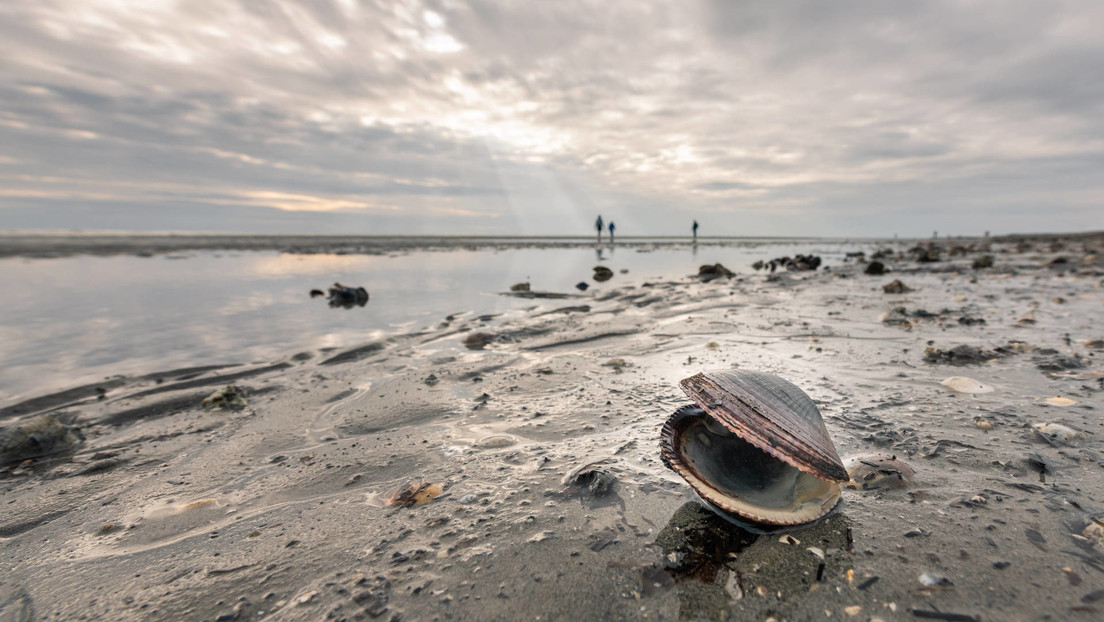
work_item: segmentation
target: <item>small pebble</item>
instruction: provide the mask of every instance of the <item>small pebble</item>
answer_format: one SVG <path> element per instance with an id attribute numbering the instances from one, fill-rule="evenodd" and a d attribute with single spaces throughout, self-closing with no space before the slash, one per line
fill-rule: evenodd
<path id="1" fill-rule="evenodd" d="M 954 585 L 951 581 L 945 577 L 928 572 L 926 572 L 920 575 L 919 580 L 921 584 L 927 587 L 944 587 Z"/>

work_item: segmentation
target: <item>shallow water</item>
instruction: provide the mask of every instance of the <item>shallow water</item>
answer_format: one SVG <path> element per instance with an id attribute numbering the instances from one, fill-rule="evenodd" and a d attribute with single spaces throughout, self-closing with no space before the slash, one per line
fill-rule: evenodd
<path id="1" fill-rule="evenodd" d="M 561 248 L 416 252 L 387 255 L 282 254 L 277 252 L 197 252 L 149 257 L 125 256 L 79 256 L 45 259 L 16 258 L 0 260 L 0 291 L 4 291 L 4 311 L 0 318 L 0 404 L 77 384 L 97 382 L 108 375 L 146 373 L 183 366 L 240 363 L 290 354 L 297 350 L 349 346 L 390 334 L 421 329 L 455 313 L 494 314 L 556 301 L 528 300 L 499 295 L 514 283 L 530 281 L 534 290 L 579 294 L 573 285 L 587 280 L 591 287 L 582 300 L 627 281 L 649 278 L 679 278 L 696 272 L 699 264 L 720 262 L 736 272 L 750 272 L 753 261 L 800 253 L 820 254 L 828 265 L 841 262 L 845 252 L 871 246 L 840 241 L 804 240 L 790 242 L 746 243 L 724 246 L 659 245 L 642 248 Z M 333 282 L 367 287 L 372 298 L 365 308 L 331 309 L 323 298 L 310 299 L 310 289 L 325 289 Z M 592 281 L 590 268 L 600 263 L 614 269 L 615 277 L 605 284 Z"/>

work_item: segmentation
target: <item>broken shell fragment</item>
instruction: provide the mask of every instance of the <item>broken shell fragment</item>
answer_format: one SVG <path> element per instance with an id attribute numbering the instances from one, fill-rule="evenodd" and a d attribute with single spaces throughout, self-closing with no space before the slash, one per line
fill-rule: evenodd
<path id="1" fill-rule="evenodd" d="M 874 453 L 855 456 L 848 459 L 845 464 L 850 477 L 846 487 L 865 490 L 880 489 L 896 489 L 909 487 L 915 473 L 910 466 L 893 455 L 881 453 Z"/>
<path id="2" fill-rule="evenodd" d="M 1065 407 L 1077 404 L 1076 400 L 1060 396 L 1054 396 L 1042 400 L 1048 405 L 1060 407 Z"/>
<path id="3" fill-rule="evenodd" d="M 240 388 L 235 385 L 227 385 L 215 391 L 201 402 L 202 408 L 207 409 L 240 410 L 246 407 L 247 403 L 244 396 L 244 392 Z"/>
<path id="4" fill-rule="evenodd" d="M 1038 433 L 1055 440 L 1064 441 L 1072 441 L 1083 437 L 1083 433 L 1061 424 L 1050 422 L 1033 424 L 1031 425 Z"/>
<path id="5" fill-rule="evenodd" d="M 951 581 L 945 577 L 929 572 L 925 572 L 919 576 L 920 583 L 926 587 L 948 587 L 954 585 Z"/>
<path id="6" fill-rule="evenodd" d="M 825 517 L 837 504 L 841 495 L 840 483 L 849 478 L 814 402 L 798 387 L 778 377 L 764 373 L 735 370 L 699 373 L 680 382 L 680 386 L 698 405 L 681 407 L 663 424 L 660 446 L 664 463 L 683 478 L 709 507 L 729 518 L 739 518 L 772 525 L 799 525 Z"/>
<path id="7" fill-rule="evenodd" d="M 564 486 L 577 486 L 593 497 L 599 497 L 609 493 L 616 482 L 616 477 L 608 467 L 612 460 L 604 459 L 582 465 L 569 473 L 562 482 Z"/>
<path id="8" fill-rule="evenodd" d="M 385 505 L 390 506 L 409 507 L 425 503 L 440 495 L 443 491 L 443 487 L 439 484 L 420 481 L 414 481 L 391 492 L 385 501 Z"/>
<path id="9" fill-rule="evenodd" d="M 1100 548 L 1104 548 L 1104 519 L 1092 518 L 1080 534 L 1093 544 L 1093 546 Z"/>

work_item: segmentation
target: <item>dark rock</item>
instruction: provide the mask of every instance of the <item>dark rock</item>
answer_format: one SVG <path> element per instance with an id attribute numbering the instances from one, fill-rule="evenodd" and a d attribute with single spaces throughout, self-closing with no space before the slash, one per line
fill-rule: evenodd
<path id="1" fill-rule="evenodd" d="M 522 282 L 512 285 L 509 289 L 513 292 L 530 291 L 530 282 Z"/>
<path id="2" fill-rule="evenodd" d="M 941 249 L 937 246 L 935 246 L 930 243 L 923 243 L 909 250 L 909 254 L 915 261 L 923 263 L 940 261 Z"/>
<path id="3" fill-rule="evenodd" d="M 0 430 L 0 465 L 62 453 L 73 449 L 84 440 L 78 429 L 65 426 L 52 415 L 41 415 L 19 423 L 9 425 Z"/>
<path id="4" fill-rule="evenodd" d="M 810 255 L 802 255 L 800 254 L 793 257 L 785 256 L 774 259 L 766 263 L 760 261 L 753 265 L 756 269 L 769 268 L 771 272 L 774 272 L 778 266 L 784 267 L 788 271 L 810 271 L 818 269 L 822 262 L 820 256 Z"/>
<path id="5" fill-rule="evenodd" d="M 584 282 L 580 282 L 575 285 L 575 286 L 578 290 L 582 291 L 586 291 L 589 287 L 588 283 Z"/>
<path id="6" fill-rule="evenodd" d="M 313 298 L 318 297 L 325 296 L 325 294 L 322 290 L 316 289 L 311 289 L 310 292 L 310 297 Z"/>
<path id="7" fill-rule="evenodd" d="M 791 260 L 784 263 L 785 269 L 792 271 L 812 271 L 817 269 L 821 264 L 821 257 L 813 255 L 797 255 Z"/>
<path id="8" fill-rule="evenodd" d="M 345 286 L 339 283 L 335 283 L 329 289 L 329 306 L 334 307 L 351 308 L 355 306 L 363 307 L 369 300 L 369 295 L 366 289 L 362 287 L 356 287 L 356 288 Z"/>
<path id="9" fill-rule="evenodd" d="M 736 275 L 721 264 L 718 263 L 710 265 L 708 264 L 700 266 L 698 276 L 703 282 L 708 282 L 720 277 L 729 278 Z"/>
<path id="10" fill-rule="evenodd" d="M 966 316 L 961 316 L 963 317 L 958 318 L 958 323 L 963 326 L 986 325 L 986 320 L 982 318 L 978 318 Z"/>
<path id="11" fill-rule="evenodd" d="M 864 273 L 868 275 L 881 275 L 885 273 L 885 266 L 882 262 L 876 261 L 872 261 L 865 267 Z"/>
<path id="12" fill-rule="evenodd" d="M 461 342 L 466 348 L 473 350 L 481 350 L 487 345 L 495 340 L 495 336 L 492 334 L 484 332 L 477 332 L 473 333 L 470 333 L 463 338 Z"/>
<path id="13" fill-rule="evenodd" d="M 604 282 L 610 280 L 614 275 L 613 271 L 607 267 L 603 266 L 596 266 L 594 269 L 593 279 L 598 282 Z"/>
<path id="14" fill-rule="evenodd" d="M 982 255 L 974 259 L 972 266 L 974 270 L 989 268 L 993 267 L 994 259 L 993 255 Z"/>
<path id="15" fill-rule="evenodd" d="M 1038 370 L 1049 372 L 1059 372 L 1069 370 L 1074 370 L 1083 369 L 1085 365 L 1083 360 L 1080 356 L 1076 354 L 1069 356 L 1056 353 L 1049 353 L 1034 357 Z"/>
<path id="16" fill-rule="evenodd" d="M 882 286 L 885 294 L 898 294 L 910 292 L 912 289 L 908 287 L 902 282 L 899 280 L 895 280 Z"/>

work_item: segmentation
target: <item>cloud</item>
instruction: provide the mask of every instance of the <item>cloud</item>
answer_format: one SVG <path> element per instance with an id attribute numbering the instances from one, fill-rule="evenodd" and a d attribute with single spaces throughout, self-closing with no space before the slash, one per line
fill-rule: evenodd
<path id="1" fill-rule="evenodd" d="M 85 2 L 47 0 L 0 6 L 0 202 L 0 228 L 98 226 L 168 229 L 330 231 L 355 224 L 377 232 L 586 233 L 597 212 L 615 220 L 626 235 L 664 233 L 696 218 L 713 233 L 777 235 L 977 233 L 981 231 L 1103 228 L 1098 200 L 1104 193 L 1097 166 L 1104 156 L 1104 7 L 1092 2 L 978 1 L 737 3 L 709 0 L 674 5 L 650 0 L 535 3 L 510 0 L 300 1 Z"/>

